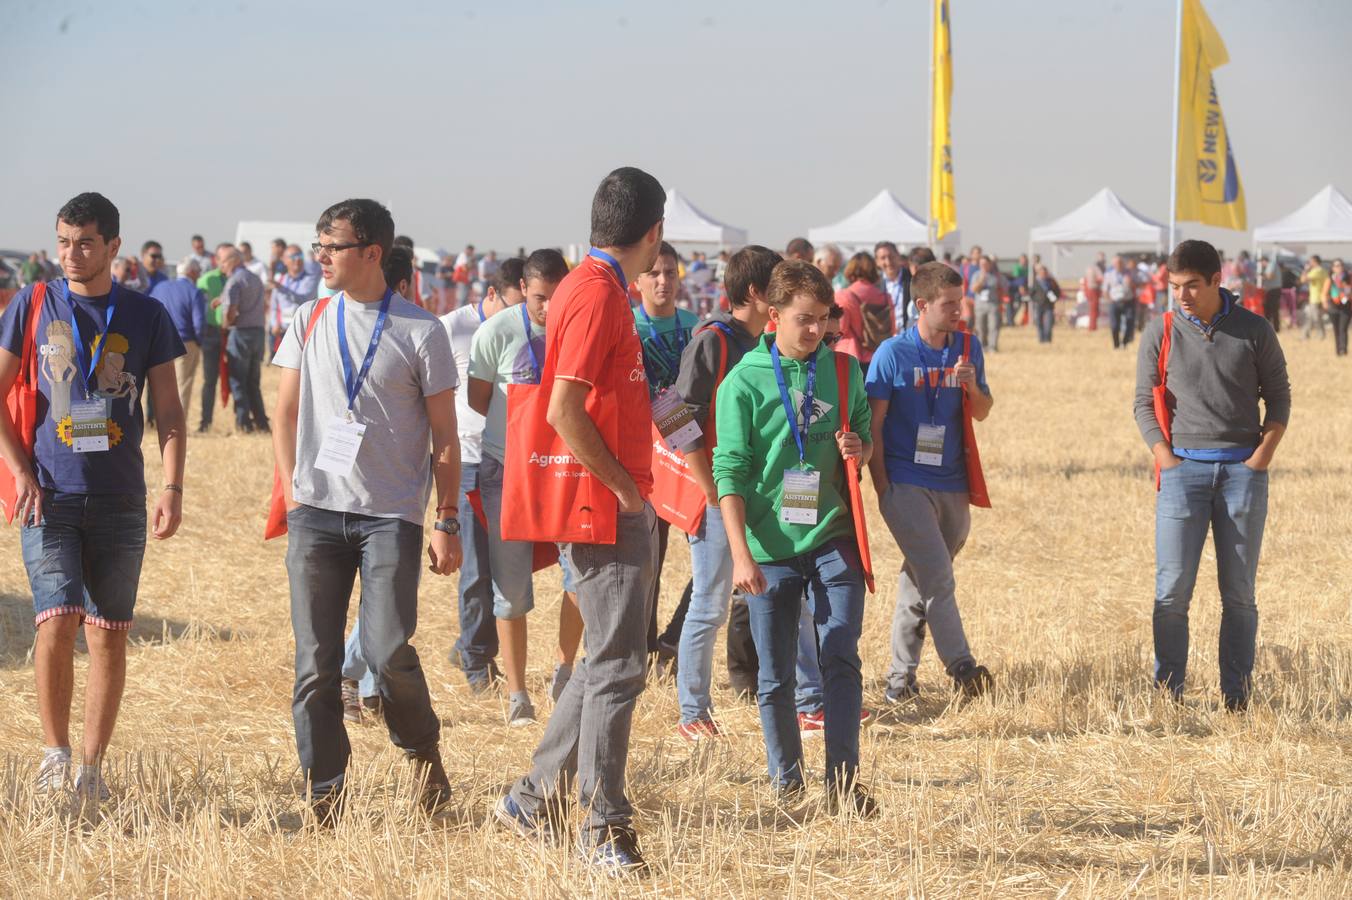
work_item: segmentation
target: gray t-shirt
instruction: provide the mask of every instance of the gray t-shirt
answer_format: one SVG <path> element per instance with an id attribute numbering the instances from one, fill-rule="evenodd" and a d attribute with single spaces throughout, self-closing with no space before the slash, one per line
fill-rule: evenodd
<path id="1" fill-rule="evenodd" d="M 367 427 L 354 466 L 346 476 L 315 468 L 318 451 L 331 424 L 347 412 L 347 394 L 337 336 L 338 297 L 330 298 L 303 349 L 301 344 L 317 301 L 306 302 L 297 311 L 273 361 L 277 366 L 301 370 L 294 493 L 297 502 L 323 509 L 384 518 L 400 518 L 422 526 L 432 484 L 431 433 L 424 398 L 458 387 L 459 379 L 445 329 L 435 316 L 396 295 L 392 300 L 386 325 L 369 373 L 354 403 L 353 416 Z M 379 303 L 365 303 L 345 302 L 346 329 L 353 375 L 360 370 L 378 315 Z"/>
<path id="2" fill-rule="evenodd" d="M 221 302 L 222 317 L 226 316 L 229 307 L 238 307 L 238 317 L 232 326 L 242 328 L 262 328 L 265 323 L 265 294 L 262 282 L 256 275 L 242 265 L 231 274 L 222 291 Z"/>

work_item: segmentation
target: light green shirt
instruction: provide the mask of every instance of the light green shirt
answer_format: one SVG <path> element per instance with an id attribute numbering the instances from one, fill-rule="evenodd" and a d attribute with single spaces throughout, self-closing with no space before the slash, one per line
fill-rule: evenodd
<path id="1" fill-rule="evenodd" d="M 493 384 L 493 392 L 482 436 L 482 452 L 503 463 L 505 457 L 505 438 L 507 414 L 507 384 L 539 383 L 539 372 L 535 365 L 543 366 L 545 354 L 545 328 L 530 321 L 531 347 L 534 351 L 534 360 L 526 340 L 526 329 L 521 315 L 526 306 L 522 303 L 501 311 L 488 319 L 475 332 L 471 343 L 467 373 L 468 377 Z"/>

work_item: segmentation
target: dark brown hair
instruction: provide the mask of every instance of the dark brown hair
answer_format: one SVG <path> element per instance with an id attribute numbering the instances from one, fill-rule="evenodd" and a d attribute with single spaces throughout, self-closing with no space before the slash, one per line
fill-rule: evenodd
<path id="1" fill-rule="evenodd" d="M 853 255 L 845 266 L 844 276 L 847 283 L 852 283 L 860 280 L 875 284 L 879 278 L 878 268 L 874 257 L 866 252 L 860 252 Z"/>
<path id="2" fill-rule="evenodd" d="M 1214 246 L 1207 242 L 1199 240 L 1185 240 L 1176 246 L 1168 258 L 1167 265 L 1169 272 L 1174 274 L 1186 272 L 1198 275 L 1208 282 L 1221 270 L 1221 262 L 1219 254 Z"/>

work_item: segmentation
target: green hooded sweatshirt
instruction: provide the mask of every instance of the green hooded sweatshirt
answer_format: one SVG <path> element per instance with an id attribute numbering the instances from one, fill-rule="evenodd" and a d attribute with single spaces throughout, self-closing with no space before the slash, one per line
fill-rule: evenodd
<path id="1" fill-rule="evenodd" d="M 717 393 L 716 414 L 717 443 L 713 457 L 713 473 L 719 497 L 734 494 L 745 499 L 748 543 L 756 562 L 780 561 L 815 550 L 830 541 L 853 534 L 844 465 L 834 435 L 841 428 L 840 401 L 833 350 L 823 344 L 817 351 L 813 418 L 805 444 L 806 468 L 822 472 L 817 524 L 813 525 L 783 523 L 779 519 L 784 470 L 800 466 L 797 446 L 781 398 L 770 352 L 773 335 L 767 335 L 730 371 Z M 848 393 L 851 431 L 865 437 L 870 434 L 871 416 L 859 365 L 851 360 Z M 807 381 L 807 362 L 781 356 L 781 363 L 797 419 Z"/>

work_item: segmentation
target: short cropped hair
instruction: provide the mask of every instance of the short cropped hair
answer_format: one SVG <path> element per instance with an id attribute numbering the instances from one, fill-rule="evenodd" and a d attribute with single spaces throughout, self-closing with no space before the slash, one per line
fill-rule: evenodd
<path id="1" fill-rule="evenodd" d="M 153 249 L 162 251 L 162 246 L 158 241 L 152 240 L 148 240 L 142 244 L 141 251 L 140 251 L 142 255 L 146 254 L 149 250 Z"/>
<path id="2" fill-rule="evenodd" d="M 679 266 L 680 260 L 679 255 L 673 246 L 664 239 L 659 246 L 658 257 L 667 257 L 676 261 Z"/>
<path id="3" fill-rule="evenodd" d="M 788 241 L 784 255 L 787 258 L 797 258 L 805 260 L 810 260 L 814 254 L 814 247 L 806 238 L 798 237 Z"/>
<path id="4" fill-rule="evenodd" d="M 316 227 L 317 234 L 330 233 L 335 222 L 346 221 L 352 229 L 356 240 L 362 243 L 379 247 L 382 262 L 390 253 L 394 237 L 394 223 L 391 215 L 385 206 L 372 199 L 348 199 L 330 206 L 319 218 Z"/>
<path id="5" fill-rule="evenodd" d="M 908 257 L 910 264 L 918 267 L 928 263 L 937 261 L 935 255 L 931 248 L 927 246 L 918 246 L 911 249 Z"/>
<path id="6" fill-rule="evenodd" d="M 834 291 L 828 279 L 810 262 L 794 259 L 785 259 L 777 265 L 773 271 L 767 290 L 767 300 L 771 306 L 782 309 L 792 303 L 795 297 L 802 295 L 810 296 L 823 306 L 832 306 L 834 298 Z"/>
<path id="7" fill-rule="evenodd" d="M 392 247 L 387 256 L 382 257 L 382 267 L 387 287 L 391 290 L 395 290 L 401 281 L 411 282 L 413 278 L 413 257 L 408 248 L 402 246 Z"/>
<path id="8" fill-rule="evenodd" d="M 829 314 L 829 319 L 832 320 L 843 319 L 844 312 L 844 308 L 833 302 Z"/>
<path id="9" fill-rule="evenodd" d="M 491 284 L 500 295 L 508 290 L 519 290 L 523 275 L 526 260 L 521 257 L 511 257 L 501 262 Z"/>
<path id="10" fill-rule="evenodd" d="M 912 280 L 911 289 L 913 297 L 918 300 L 930 301 L 938 298 L 944 287 L 962 287 L 962 277 L 958 272 L 942 262 L 930 261 L 919 266 Z"/>
<path id="11" fill-rule="evenodd" d="M 724 279 L 724 286 L 731 308 L 741 308 L 751 301 L 750 291 L 754 287 L 763 295 L 767 292 L 772 273 L 782 259 L 779 253 L 759 245 L 750 245 L 737 251 L 727 263 Z"/>
<path id="12" fill-rule="evenodd" d="M 74 197 L 61 207 L 57 215 L 57 221 L 78 227 L 93 223 L 100 235 L 107 244 L 120 236 L 120 214 L 116 206 L 104 196 L 95 192 L 85 192 Z"/>
<path id="13" fill-rule="evenodd" d="M 853 255 L 846 265 L 844 271 L 844 276 L 847 283 L 861 280 L 870 283 L 876 283 L 879 278 L 879 273 L 875 258 L 870 254 L 862 251 Z"/>
<path id="14" fill-rule="evenodd" d="M 404 246 L 410 250 L 414 250 L 414 242 L 412 238 L 406 235 L 397 235 L 392 242 L 392 246 Z"/>
<path id="15" fill-rule="evenodd" d="M 590 242 L 595 247 L 628 247 L 638 243 L 647 232 L 663 218 L 667 194 L 655 177 L 637 168 L 623 167 L 613 171 L 602 180 L 594 195 L 591 211 L 591 225 Z"/>
<path id="16" fill-rule="evenodd" d="M 889 249 L 900 257 L 901 255 L 897 245 L 891 241 L 880 241 L 875 244 L 874 251 L 875 256 L 883 249 Z"/>
<path id="17" fill-rule="evenodd" d="M 1208 281 L 1221 270 L 1221 260 L 1216 248 L 1208 242 L 1193 239 L 1183 241 L 1176 246 L 1168 258 L 1167 267 L 1170 273 L 1179 273 L 1186 272 L 1196 274 Z"/>
<path id="18" fill-rule="evenodd" d="M 533 279 L 538 279 L 548 283 L 555 284 L 562 280 L 568 273 L 568 269 L 566 261 L 560 252 L 554 249 L 540 249 L 533 252 L 525 261 L 522 273 L 522 279 L 528 282 Z"/>

